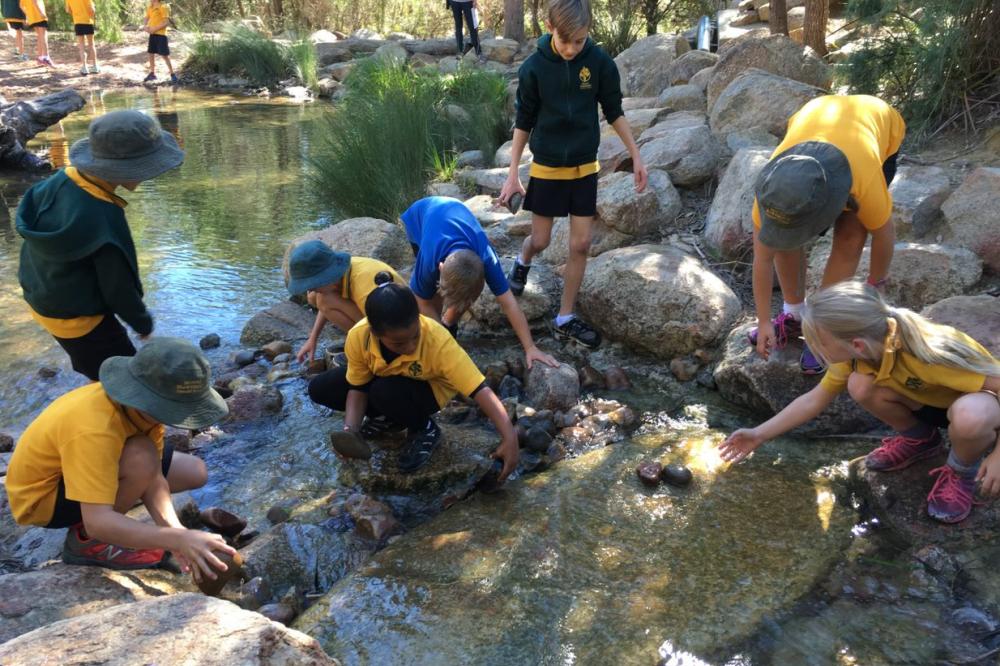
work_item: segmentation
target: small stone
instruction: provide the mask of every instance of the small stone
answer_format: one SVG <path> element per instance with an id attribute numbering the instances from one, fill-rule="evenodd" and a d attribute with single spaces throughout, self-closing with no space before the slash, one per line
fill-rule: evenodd
<path id="1" fill-rule="evenodd" d="M 6 453 L 12 451 L 14 447 L 15 440 L 11 435 L 4 433 L 0 433 L 0 453 Z"/>
<path id="2" fill-rule="evenodd" d="M 490 389 L 495 392 L 499 391 L 500 384 L 509 371 L 508 366 L 506 362 L 501 361 L 487 365 L 483 372 L 486 382 Z"/>
<path id="3" fill-rule="evenodd" d="M 293 357 L 290 353 L 284 353 L 274 357 L 273 362 L 275 365 L 280 364 L 287 364 L 291 362 Z"/>
<path id="4" fill-rule="evenodd" d="M 545 453 L 548 449 L 553 439 L 552 435 L 545 429 L 539 425 L 535 425 L 527 431 L 525 441 L 525 448 L 538 453 Z"/>
<path id="5" fill-rule="evenodd" d="M 519 400 L 523 395 L 523 386 L 521 381 L 511 374 L 507 374 L 501 381 L 498 388 L 498 395 L 501 400 L 510 399 Z"/>
<path id="6" fill-rule="evenodd" d="M 589 365 L 585 365 L 579 369 L 579 374 L 581 389 L 586 390 L 596 389 L 599 390 L 606 388 L 607 384 L 604 374 Z"/>
<path id="7" fill-rule="evenodd" d="M 712 353 L 707 350 L 703 349 L 697 349 L 691 354 L 697 361 L 703 365 L 707 365 L 713 361 L 713 357 Z"/>
<path id="8" fill-rule="evenodd" d="M 698 362 L 692 358 L 688 357 L 677 357 L 670 361 L 670 370 L 679 381 L 686 382 L 694 378 L 699 368 Z"/>
<path id="9" fill-rule="evenodd" d="M 43 379 L 50 379 L 55 377 L 59 372 L 58 368 L 54 368 L 47 366 L 41 366 L 38 371 L 38 376 Z"/>
<path id="10" fill-rule="evenodd" d="M 658 486 L 660 482 L 660 476 L 663 469 L 661 463 L 650 461 L 644 461 L 636 467 L 636 473 L 643 484 L 652 487 Z"/>
<path id="11" fill-rule="evenodd" d="M 561 443 L 557 441 L 553 441 L 549 448 L 546 452 L 545 457 L 547 465 L 551 465 L 562 460 L 567 456 L 567 452 L 565 446 Z"/>
<path id="12" fill-rule="evenodd" d="M 191 440 L 191 431 L 186 429 L 177 428 L 170 426 L 166 426 L 164 436 L 164 445 L 169 444 L 175 451 L 184 452 L 188 452 L 192 449 Z"/>
<path id="13" fill-rule="evenodd" d="M 629 431 L 639 425 L 639 415 L 631 408 L 627 406 L 623 406 L 607 414 L 608 421 L 612 424 L 616 425 Z"/>
<path id="14" fill-rule="evenodd" d="M 233 358 L 233 363 L 239 367 L 247 366 L 254 363 L 256 356 L 254 351 L 250 350 L 243 350 L 236 353 Z"/>
<path id="15" fill-rule="evenodd" d="M 476 482 L 476 489 L 487 494 L 495 492 L 501 488 L 502 484 L 499 480 L 499 476 L 503 468 L 503 462 L 499 460 L 494 460 L 489 470 Z"/>
<path id="16" fill-rule="evenodd" d="M 560 363 L 556 368 L 540 363 L 535 363 L 528 372 L 526 387 L 529 400 L 537 409 L 555 409 L 566 410 L 573 406 L 579 399 L 580 381 L 576 370 L 568 364 Z"/>
<path id="17" fill-rule="evenodd" d="M 244 530 L 247 524 L 246 520 L 224 509 L 216 507 L 210 507 L 200 512 L 200 520 L 207 528 L 226 537 L 234 537 Z"/>
<path id="18" fill-rule="evenodd" d="M 691 472 L 687 467 L 676 464 L 673 464 L 663 467 L 660 476 L 661 480 L 673 486 L 684 487 L 690 484 L 693 477 Z"/>
<path id="19" fill-rule="evenodd" d="M 266 518 L 271 524 L 276 525 L 287 521 L 291 516 L 287 508 L 280 506 L 275 506 L 267 511 Z"/>
<path id="20" fill-rule="evenodd" d="M 265 357 L 272 361 L 278 356 L 292 351 L 291 345 L 287 341 L 281 340 L 275 340 L 263 346 L 261 349 Z"/>
<path id="21" fill-rule="evenodd" d="M 258 530 L 244 530 L 233 539 L 232 546 L 240 550 L 256 538 L 259 534 Z"/>
<path id="22" fill-rule="evenodd" d="M 295 611 L 290 607 L 282 603 L 273 603 L 264 605 L 257 610 L 260 614 L 272 621 L 287 625 L 295 618 Z"/>
<path id="23" fill-rule="evenodd" d="M 625 371 L 621 368 L 617 367 L 613 367 L 605 371 L 605 379 L 608 390 L 626 390 L 631 388 L 631 384 Z"/>
<path id="24" fill-rule="evenodd" d="M 306 372 L 307 375 L 316 375 L 325 372 L 327 368 L 325 359 L 321 358 L 310 361 L 307 367 Z"/>
<path id="25" fill-rule="evenodd" d="M 240 605 L 246 609 L 255 610 L 261 606 L 268 603 L 272 597 L 272 592 L 268 583 L 263 577 L 257 576 L 244 583 L 241 587 L 240 594 Z"/>
<path id="26" fill-rule="evenodd" d="M 539 471 L 543 468 L 543 461 L 541 453 L 530 450 L 526 450 L 521 453 L 519 460 L 519 468 L 522 473 L 529 473 Z"/>
<path id="27" fill-rule="evenodd" d="M 344 507 L 355 523 L 355 530 L 359 536 L 372 541 L 380 542 L 393 535 L 402 532 L 402 526 L 394 516 L 390 507 L 383 503 L 360 493 L 355 493 L 349 497 Z"/>
<path id="28" fill-rule="evenodd" d="M 209 596 L 218 596 L 221 591 L 230 580 L 239 577 L 246 577 L 243 568 L 243 558 L 238 552 L 233 556 L 220 552 L 215 552 L 216 557 L 224 563 L 228 568 L 224 571 L 216 570 L 217 577 L 214 579 L 210 579 L 206 576 L 202 576 L 202 580 L 197 584 L 200 590 L 205 594 Z"/>
<path id="29" fill-rule="evenodd" d="M 524 360 L 519 357 L 508 361 L 509 374 L 521 381 L 524 381 L 525 369 Z"/>
<path id="30" fill-rule="evenodd" d="M 199 345 L 201 349 L 206 350 L 217 348 L 221 345 L 221 337 L 217 334 L 213 333 L 202 337 L 199 341 Z"/>

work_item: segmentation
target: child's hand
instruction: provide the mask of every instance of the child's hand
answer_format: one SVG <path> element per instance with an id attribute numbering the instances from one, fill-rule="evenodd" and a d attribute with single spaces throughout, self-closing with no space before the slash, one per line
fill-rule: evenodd
<path id="1" fill-rule="evenodd" d="M 776 336 L 773 324 L 769 321 L 758 322 L 757 343 L 756 349 L 758 354 L 765 359 L 769 358 L 769 354 L 776 341 Z"/>
<path id="2" fill-rule="evenodd" d="M 303 363 L 307 359 L 310 363 L 314 358 L 317 342 L 315 339 L 310 338 L 301 346 L 296 355 L 296 359 L 299 363 Z"/>
<path id="3" fill-rule="evenodd" d="M 227 570 L 226 565 L 215 556 L 214 552 L 223 552 L 232 556 L 236 555 L 236 550 L 228 545 L 220 535 L 197 530 L 183 529 L 178 536 L 178 542 L 176 546 L 170 549 L 181 563 L 182 570 L 191 572 L 196 582 L 200 582 L 205 577 L 213 580 L 217 578 L 217 572 Z"/>
<path id="4" fill-rule="evenodd" d="M 527 193 L 521 183 L 517 169 L 513 169 L 507 179 L 502 189 L 498 198 L 501 204 L 505 205 L 510 197 L 515 193 L 519 193 L 523 196 Z"/>
<path id="5" fill-rule="evenodd" d="M 525 361 L 527 370 L 531 368 L 536 361 L 551 367 L 558 367 L 559 363 L 555 358 L 550 355 L 543 352 L 533 345 L 525 353 Z"/>
<path id="6" fill-rule="evenodd" d="M 491 453 L 491 458 L 503 461 L 503 468 L 498 478 L 500 483 L 504 482 L 516 467 L 519 459 L 519 449 L 516 439 L 502 441 L 499 447 Z"/>
<path id="7" fill-rule="evenodd" d="M 998 439 L 997 446 L 994 450 L 981 464 L 977 474 L 976 479 L 980 484 L 979 494 L 985 497 L 992 497 L 1000 495 L 1000 452 L 1000 439 Z"/>
<path id="8" fill-rule="evenodd" d="M 721 459 L 727 462 L 736 463 L 744 459 L 763 443 L 754 429 L 739 429 L 731 434 L 723 443 L 719 445 Z"/>
<path id="9" fill-rule="evenodd" d="M 633 158 L 633 171 L 636 193 L 642 193 L 645 189 L 648 182 L 648 172 L 640 157 L 637 156 Z"/>

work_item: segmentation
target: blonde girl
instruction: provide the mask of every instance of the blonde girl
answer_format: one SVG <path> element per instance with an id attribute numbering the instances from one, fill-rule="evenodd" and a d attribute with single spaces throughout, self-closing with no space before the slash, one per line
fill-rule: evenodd
<path id="1" fill-rule="evenodd" d="M 939 325 L 909 310 L 887 306 L 875 289 L 859 282 L 843 282 L 806 298 L 802 324 L 806 342 L 829 366 L 820 384 L 757 428 L 736 430 L 720 445 L 722 458 L 733 463 L 740 461 L 765 442 L 811 420 L 823 411 L 845 388 L 857 403 L 896 431 L 865 457 L 867 468 L 877 471 L 895 471 L 944 451 L 939 427 L 947 427 L 951 446 L 946 464 L 929 472 L 937 478 L 928 497 L 928 514 L 941 522 L 954 523 L 965 519 L 971 510 L 976 481 L 981 482 L 980 493 L 986 496 L 1000 495 L 1000 447 L 996 447 L 1000 433 L 1000 363 L 978 342 L 951 327 Z"/>

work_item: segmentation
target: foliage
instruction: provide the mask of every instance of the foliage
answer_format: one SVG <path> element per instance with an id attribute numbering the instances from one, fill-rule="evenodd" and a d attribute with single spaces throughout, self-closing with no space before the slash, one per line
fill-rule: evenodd
<path id="1" fill-rule="evenodd" d="M 867 25 L 864 31 L 873 36 L 837 70 L 853 92 L 878 95 L 898 108 L 907 120 L 909 139 L 919 142 L 945 127 L 963 123 L 967 129 L 975 129 L 977 120 L 987 113 L 996 114 L 1000 101 L 1000 11 L 995 0 L 850 0 L 848 14 Z"/>
<path id="2" fill-rule="evenodd" d="M 120 44 L 123 40 L 123 25 L 133 18 L 131 8 L 124 0 L 102 0 L 95 3 L 96 14 L 95 19 L 95 39 L 104 42 L 112 44 Z M 49 1 L 45 6 L 50 31 L 56 31 L 73 32 L 73 19 L 67 11 L 63 0 Z"/>
<path id="3" fill-rule="evenodd" d="M 190 55 L 184 66 L 186 72 L 201 74 L 217 73 L 229 76 L 240 76 L 259 86 L 274 86 L 282 79 L 291 74 L 298 76 L 306 85 L 316 85 L 316 53 L 307 42 L 299 42 L 289 47 L 284 47 L 247 27 L 239 26 L 229 31 L 220 39 L 202 36 L 192 46 Z"/>
<path id="4" fill-rule="evenodd" d="M 643 18 L 635 0 L 605 0 L 595 4 L 593 8 L 594 18 L 591 31 L 591 36 L 611 57 L 615 57 L 634 43 L 639 37 L 642 28 Z"/>
<path id="5" fill-rule="evenodd" d="M 317 58 L 316 50 L 312 42 L 307 39 L 303 39 L 292 44 L 287 50 L 287 55 L 296 77 L 312 90 L 318 89 Z"/>
<path id="6" fill-rule="evenodd" d="M 453 176 L 455 153 L 475 146 L 491 155 L 506 135 L 509 118 L 506 111 L 505 84 L 501 76 L 480 70 L 461 70 L 451 78 L 425 69 L 413 70 L 405 65 L 372 58 L 358 63 L 345 82 L 347 95 L 325 120 L 320 142 L 310 159 L 316 192 L 337 214 L 345 216 L 372 216 L 393 220 L 413 201 L 425 195 L 427 183 L 434 178 Z"/>

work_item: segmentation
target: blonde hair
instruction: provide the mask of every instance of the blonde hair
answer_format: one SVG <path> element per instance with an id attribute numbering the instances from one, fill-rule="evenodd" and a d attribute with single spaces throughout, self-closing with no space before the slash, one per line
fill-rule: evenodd
<path id="1" fill-rule="evenodd" d="M 548 10 L 548 20 L 554 32 L 558 32 L 561 38 L 568 39 L 580 31 L 585 29 L 589 30 L 592 24 L 592 14 L 589 0 L 550 0 Z"/>
<path id="2" fill-rule="evenodd" d="M 460 313 L 468 310 L 483 290 L 485 278 L 483 262 L 475 252 L 466 249 L 453 252 L 446 258 L 441 269 L 439 287 L 445 310 L 454 306 Z"/>
<path id="3" fill-rule="evenodd" d="M 802 315 L 802 330 L 808 346 L 825 361 L 822 345 L 818 339 L 817 332 L 821 328 L 846 347 L 853 339 L 860 339 L 866 347 L 864 357 L 868 362 L 879 363 L 884 352 L 884 342 L 894 321 L 897 339 L 901 349 L 927 364 L 944 366 L 992 376 L 1000 375 L 1000 362 L 953 335 L 954 328 L 935 323 L 908 309 L 889 306 L 877 290 L 861 282 L 851 281 L 833 285 L 807 297 Z"/>

